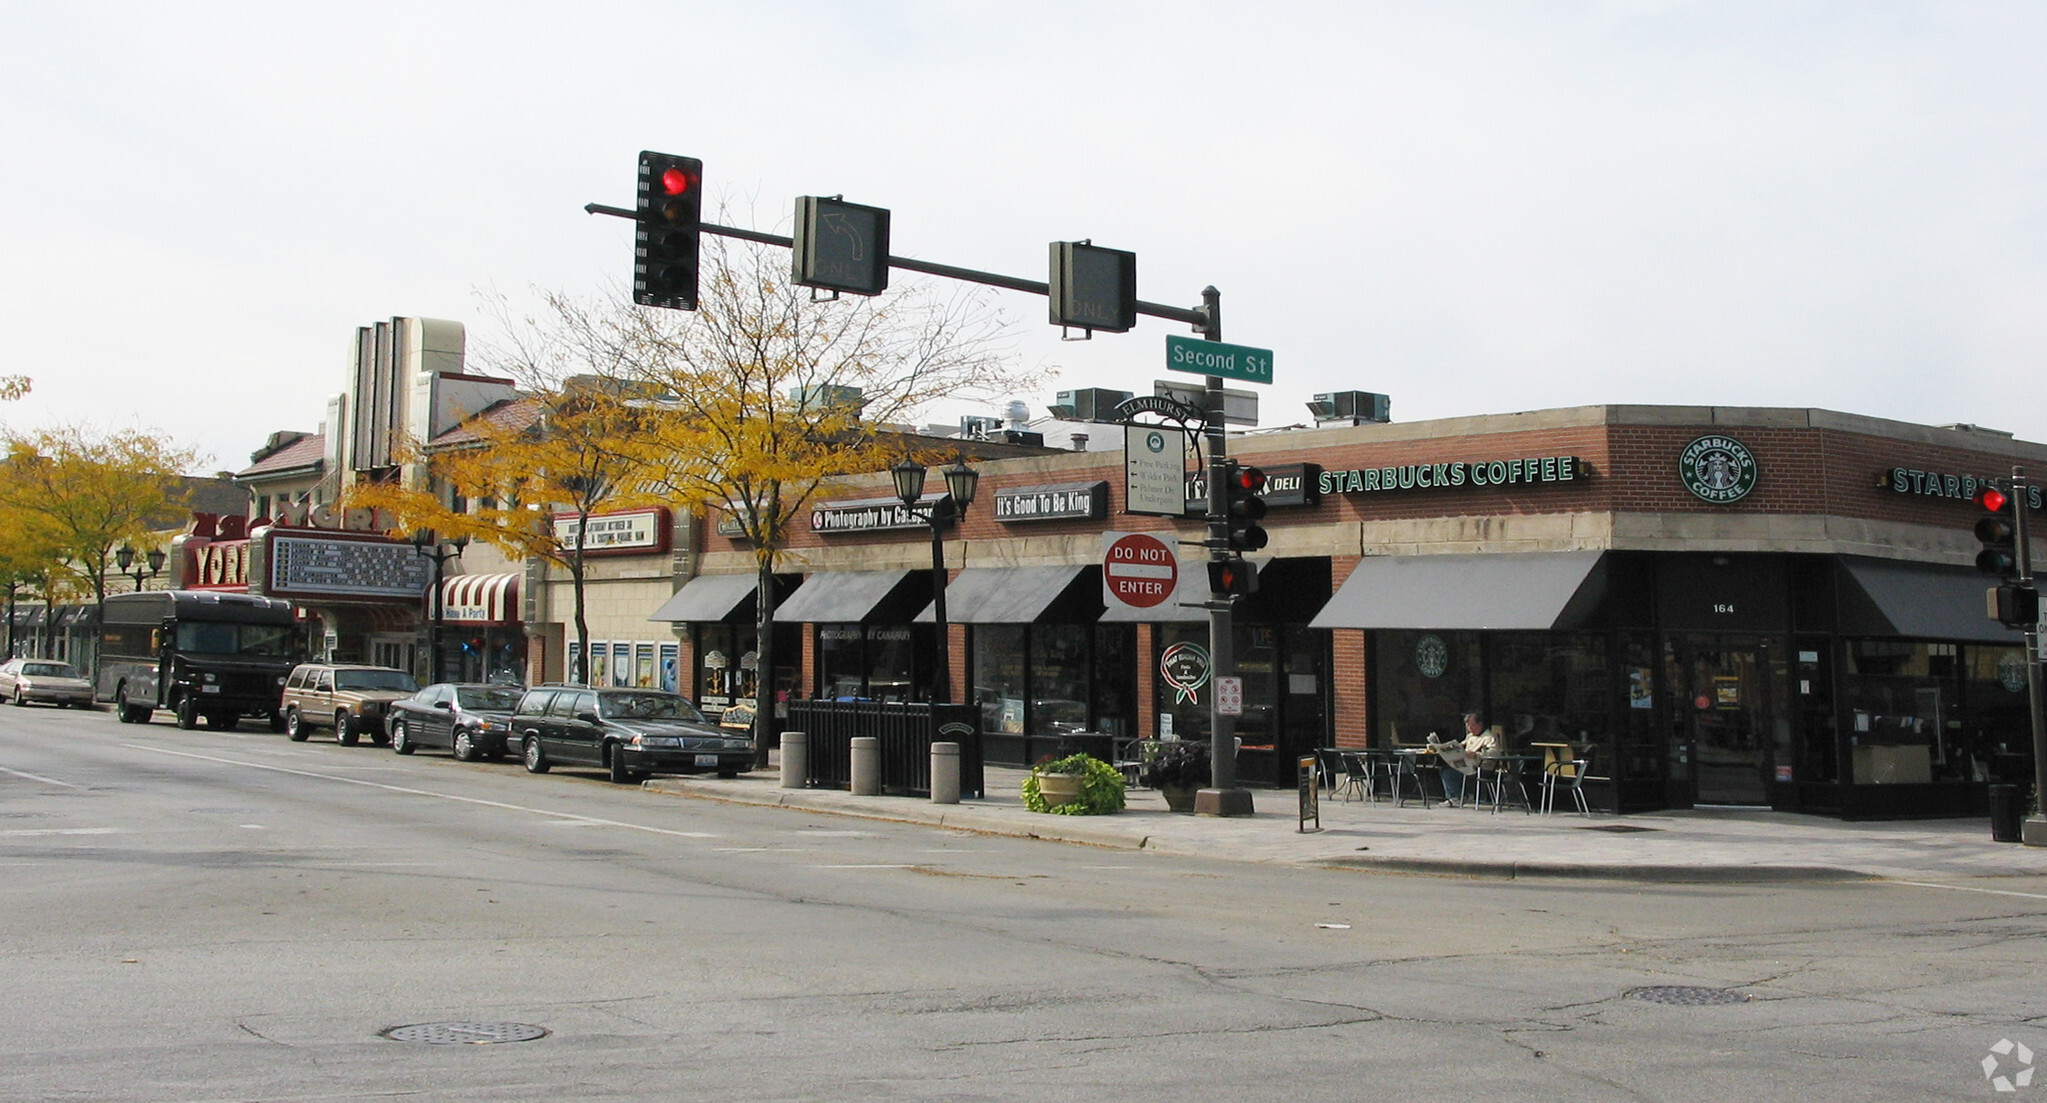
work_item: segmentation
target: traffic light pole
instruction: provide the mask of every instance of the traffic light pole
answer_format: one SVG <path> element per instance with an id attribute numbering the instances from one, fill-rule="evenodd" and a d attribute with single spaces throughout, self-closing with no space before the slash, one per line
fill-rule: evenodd
<path id="1" fill-rule="evenodd" d="M 2028 689 L 2028 707 L 2031 743 L 2035 769 L 2035 812 L 2023 825 L 2022 841 L 2029 846 L 2047 846 L 2047 717 L 2043 717 L 2043 660 L 2039 622 L 2035 620 L 2025 628 Z M 2012 496 L 2015 554 L 2020 586 L 2034 587 L 2028 522 L 2030 483 L 2023 467 L 2014 466 L 2012 477 Z"/>
<path id="2" fill-rule="evenodd" d="M 1216 689 L 1216 679 L 1235 676 L 1232 596 L 1211 591 L 1207 606 L 1209 613 L 1211 676 L 1211 787 L 1197 791 L 1195 813 L 1218 816 L 1246 816 L 1254 813 L 1251 793 L 1238 785 L 1236 764 L 1235 717 L 1220 711 L 1221 695 Z M 1223 378 L 1211 375 L 1205 377 L 1205 432 L 1209 453 L 1207 487 L 1208 493 L 1209 557 L 1212 562 L 1229 557 L 1230 523 L 1228 507 L 1228 456 L 1224 417 Z M 1197 323 L 1205 340 L 1221 341 L 1220 292 L 1212 286 L 1203 289 L 1202 319 Z"/>

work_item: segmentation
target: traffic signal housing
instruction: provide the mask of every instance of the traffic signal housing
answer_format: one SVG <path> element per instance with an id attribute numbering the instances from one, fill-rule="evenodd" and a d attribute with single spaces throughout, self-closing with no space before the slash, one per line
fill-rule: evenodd
<path id="1" fill-rule="evenodd" d="M 695 310 L 698 303 L 699 246 L 701 213 L 702 161 L 694 158 L 644 151 L 640 153 L 636 212 L 634 300 L 637 304 L 670 309 Z"/>
<path id="2" fill-rule="evenodd" d="M 1266 476 L 1259 468 L 1230 462 L 1224 468 L 1226 544 L 1228 550 L 1239 553 L 1264 549 L 1268 541 L 1267 532 L 1260 523 L 1267 513 L 1266 503 L 1260 495 L 1266 486 Z"/>
<path id="3" fill-rule="evenodd" d="M 2014 581 L 2019 575 L 2017 540 L 2017 503 L 2013 497 L 1990 485 L 1977 492 L 1974 501 L 1987 512 L 1977 520 L 1973 531 L 1983 547 L 1976 559 L 1976 567 L 1983 573 Z"/>
<path id="4" fill-rule="evenodd" d="M 1986 594 L 1989 615 L 2007 628 L 2031 628 L 2040 621 L 2040 594 L 2031 585 L 2006 583 L 1989 589 Z"/>
<path id="5" fill-rule="evenodd" d="M 1207 565 L 1211 593 L 1244 596 L 1257 592 L 1257 571 L 1254 565 L 1235 557 L 1227 559 L 1210 561 Z"/>

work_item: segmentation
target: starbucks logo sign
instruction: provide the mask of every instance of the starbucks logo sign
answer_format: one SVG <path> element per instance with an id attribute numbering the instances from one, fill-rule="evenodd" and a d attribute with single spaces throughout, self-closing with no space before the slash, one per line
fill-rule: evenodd
<path id="1" fill-rule="evenodd" d="M 1758 469 L 1755 457 L 1746 446 L 1730 437 L 1719 435 L 1710 435 L 1695 439 L 1682 452 L 1679 463 L 1680 475 L 1688 491 L 1701 500 L 1718 504 L 1730 503 L 1745 497 L 1755 486 Z"/>
<path id="2" fill-rule="evenodd" d="M 2005 656 L 1998 664 L 1998 679 L 2003 688 L 2012 693 L 2021 693 L 2027 690 L 2027 670 L 2025 661 L 2021 656 L 2015 654 Z"/>
<path id="3" fill-rule="evenodd" d="M 1426 678 L 1438 678 L 1446 673 L 1449 661 L 1448 647 L 1440 637 L 1433 635 L 1424 635 L 1415 644 L 1414 661 L 1419 672 Z"/>

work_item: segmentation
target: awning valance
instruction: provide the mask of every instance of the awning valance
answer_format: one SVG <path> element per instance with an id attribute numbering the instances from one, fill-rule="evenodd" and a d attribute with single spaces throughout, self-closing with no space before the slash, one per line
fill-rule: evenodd
<path id="1" fill-rule="evenodd" d="M 1971 568 L 1909 563 L 1852 556 L 1838 557 L 1844 576 L 1840 591 L 1839 629 L 1842 634 L 2023 645 L 2023 633 L 2005 628 L 1987 615 L 1985 591 L 1998 581 Z"/>
<path id="2" fill-rule="evenodd" d="M 1314 628 L 1491 630 L 1548 630 L 1574 627 L 1591 611 L 1603 589 L 1596 569 L 1604 553 L 1597 551 L 1484 555 L 1430 555 L 1373 557 L 1362 560 L 1310 624 Z"/>
<path id="3" fill-rule="evenodd" d="M 463 575 L 444 578 L 442 584 L 443 615 L 446 622 L 453 624 L 495 625 L 518 624 L 521 618 L 518 597 L 518 575 L 514 573 Z"/>
<path id="4" fill-rule="evenodd" d="M 775 611 L 778 623 L 843 623 L 885 620 L 904 624 L 929 596 L 929 581 L 928 572 L 894 571 L 824 571 L 813 574 Z"/>
<path id="5" fill-rule="evenodd" d="M 738 613 L 743 605 L 748 612 L 754 609 L 753 599 L 757 589 L 757 576 L 752 574 L 699 575 L 689 580 L 650 616 L 648 620 L 679 623 L 722 622 Z"/>
<path id="6" fill-rule="evenodd" d="M 1069 622 L 1092 622 L 1102 610 L 1098 569 L 1083 565 L 985 568 L 968 568 L 946 585 L 948 620 L 961 624 L 1029 624 L 1046 618 L 1048 613 L 1062 613 Z M 922 624 L 935 621 L 934 606 L 927 606 L 915 619 Z M 1077 591 L 1085 578 L 1092 586 L 1092 594 L 1083 594 Z"/>

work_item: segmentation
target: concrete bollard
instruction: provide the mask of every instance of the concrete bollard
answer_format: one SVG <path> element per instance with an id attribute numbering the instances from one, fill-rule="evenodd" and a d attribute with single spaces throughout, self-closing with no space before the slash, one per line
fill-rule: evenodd
<path id="1" fill-rule="evenodd" d="M 930 802 L 937 804 L 959 804 L 961 797 L 961 774 L 960 745 L 954 742 L 933 742 L 930 748 Z"/>
<path id="2" fill-rule="evenodd" d="M 780 787 L 786 789 L 802 789 L 807 787 L 808 757 L 807 732 L 786 731 L 780 735 L 780 766 L 781 774 Z"/>
<path id="3" fill-rule="evenodd" d="M 876 737 L 855 737 L 850 740 L 850 787 L 853 795 L 878 795 L 881 790 L 881 761 L 880 740 Z"/>

